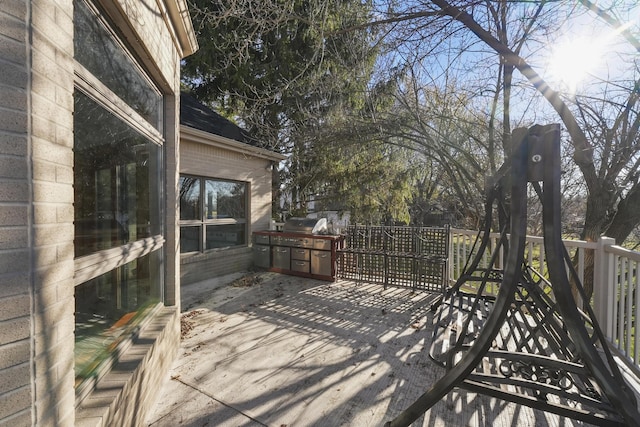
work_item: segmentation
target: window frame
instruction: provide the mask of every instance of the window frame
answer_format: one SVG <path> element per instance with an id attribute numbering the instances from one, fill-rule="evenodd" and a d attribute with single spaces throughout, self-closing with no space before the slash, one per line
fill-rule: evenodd
<path id="1" fill-rule="evenodd" d="M 124 44 L 121 35 L 114 31 L 115 25 L 107 20 L 107 16 L 90 0 L 77 0 L 90 10 L 95 20 L 107 30 L 109 36 L 123 52 L 135 71 L 139 73 L 152 90 L 159 95 L 158 116 L 155 126 L 122 99 L 74 58 L 74 99 L 76 90 L 86 96 L 126 125 L 146 139 L 147 143 L 156 145 L 158 149 L 157 158 L 158 166 L 149 179 L 149 191 L 157 191 L 156 227 L 160 233 L 128 242 L 124 244 L 74 258 L 74 290 L 84 283 L 103 275 L 124 267 L 134 261 L 149 256 L 157 257 L 156 266 L 150 273 L 148 281 L 156 281 L 153 285 L 157 294 L 157 301 L 155 295 L 149 309 L 145 308 L 143 322 L 147 322 L 157 310 L 165 304 L 167 299 L 165 273 L 166 256 L 165 251 L 165 237 L 167 233 L 167 206 L 165 193 L 167 178 L 165 170 L 165 132 L 167 108 L 165 104 L 167 94 L 160 89 L 161 85 L 150 77 L 150 72 L 143 68 L 140 61 L 133 54 L 133 50 Z M 83 399 L 96 383 L 109 369 L 101 366 L 110 366 L 111 360 L 118 358 L 118 351 L 110 353 L 107 359 L 100 364 L 93 379 L 87 379 L 75 385 L 77 403 Z M 118 349 L 127 348 L 135 334 L 129 335 L 124 334 Z"/>
<path id="2" fill-rule="evenodd" d="M 248 233 L 250 212 L 249 198 L 250 192 L 250 183 L 246 181 L 229 179 L 185 173 L 180 173 L 179 179 L 185 177 L 199 179 L 200 215 L 200 219 L 195 219 L 179 220 L 180 236 L 182 236 L 182 229 L 188 227 L 199 227 L 199 249 L 195 251 L 182 252 L 182 244 L 180 251 L 181 256 L 197 254 L 223 250 L 231 248 L 246 247 L 249 243 Z M 242 184 L 244 188 L 244 218 L 239 219 L 235 218 L 206 218 L 204 200 L 206 188 L 206 181 L 212 181 L 237 184 Z M 244 241 L 240 244 L 236 244 L 223 247 L 217 247 L 206 249 L 206 244 L 207 226 L 223 226 L 225 225 L 243 225 L 244 231 Z"/>
<path id="3" fill-rule="evenodd" d="M 142 135 L 161 148 L 159 164 L 164 164 L 164 135 L 138 113 L 74 58 L 74 89 L 78 90 Z M 165 242 L 164 233 L 152 236 L 117 247 L 108 249 L 80 257 L 75 259 L 74 287 L 131 261 L 136 253 L 138 258 L 161 248 Z M 164 99 L 164 95 L 142 67 L 139 62 L 131 53 L 131 49 L 122 43 L 121 37 L 112 29 L 112 25 L 105 20 L 104 14 L 100 12 L 90 0 L 77 0 L 84 3 L 91 11 L 96 19 L 107 31 L 114 42 L 121 48 L 137 71 L 144 77 L 149 85 Z M 164 191 L 160 191 L 158 202 L 161 212 L 159 212 L 160 230 L 165 230 L 166 202 L 163 196 Z M 159 183 L 160 189 L 164 188 L 166 178 L 160 169 L 155 181 Z M 158 126 L 164 130 L 164 105 L 161 105 Z M 91 269 L 91 273 L 86 272 Z"/>

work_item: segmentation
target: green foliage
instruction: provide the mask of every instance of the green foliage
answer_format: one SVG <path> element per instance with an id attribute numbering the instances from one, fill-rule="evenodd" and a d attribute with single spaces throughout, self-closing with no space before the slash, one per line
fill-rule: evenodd
<path id="1" fill-rule="evenodd" d="M 204 103 L 210 104 L 229 117 L 238 120 L 262 146 L 273 149 L 290 156 L 280 169 L 279 185 L 274 190 L 277 199 L 283 191 L 289 213 L 304 214 L 311 199 L 319 199 L 319 204 L 340 209 L 349 209 L 355 217 L 368 221 L 409 221 L 405 199 L 409 190 L 403 166 L 394 159 L 394 154 L 380 144 L 354 134 L 345 139 L 334 137 L 334 130 L 350 126 L 346 118 L 367 108 L 365 93 L 372 78 L 373 68 L 378 52 L 373 32 L 364 25 L 371 20 L 371 4 L 365 1 L 237 0 L 191 0 L 190 7 L 200 46 L 197 53 L 185 59 L 183 66 L 183 85 Z"/>
<path id="2" fill-rule="evenodd" d="M 378 224 L 410 223 L 408 204 L 411 197 L 411 190 L 409 173 L 406 168 L 406 151 L 397 149 L 376 141 L 352 141 L 343 140 L 332 145 L 332 149 L 318 166 L 324 177 L 322 186 L 317 189 L 317 197 L 325 209 L 350 210 L 352 221 L 361 223 Z"/>
<path id="3" fill-rule="evenodd" d="M 191 0 L 190 7 L 200 47 L 197 53 L 185 59 L 182 69 L 183 83 L 202 102 L 213 104 L 227 115 L 238 119 L 261 144 L 289 154 L 309 127 L 317 126 L 328 111 L 341 106 L 359 102 L 358 97 L 369 78 L 376 52 L 371 47 L 371 35 L 368 30 L 340 32 L 340 28 L 367 21 L 369 7 L 366 3 L 350 1 L 266 0 Z"/>

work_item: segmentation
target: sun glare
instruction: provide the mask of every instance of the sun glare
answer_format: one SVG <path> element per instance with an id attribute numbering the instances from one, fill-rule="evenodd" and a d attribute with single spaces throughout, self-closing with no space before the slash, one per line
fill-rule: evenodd
<path id="1" fill-rule="evenodd" d="M 553 47 L 549 65 L 549 70 L 552 80 L 563 86 L 563 88 L 574 94 L 579 84 L 585 80 L 589 74 L 595 70 L 602 60 L 602 50 L 599 43 L 593 39 L 582 37 L 576 37 L 566 40 Z"/>

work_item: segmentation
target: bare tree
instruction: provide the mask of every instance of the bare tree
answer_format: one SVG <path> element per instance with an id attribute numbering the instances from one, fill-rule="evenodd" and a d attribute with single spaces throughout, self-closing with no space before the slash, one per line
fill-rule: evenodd
<path id="1" fill-rule="evenodd" d="M 276 86 L 244 78 L 244 58 L 262 48 L 265 64 L 283 60 L 270 50 L 272 40 L 264 37 L 270 28 L 277 27 L 287 32 L 304 30 L 317 35 L 308 53 L 308 58 L 323 58 L 330 41 L 339 36 L 360 32 L 365 38 L 343 39 L 339 46 L 344 50 L 352 39 L 381 50 L 373 74 L 361 74 L 369 85 L 324 86 L 327 90 L 312 102 L 291 102 L 296 109 L 305 113 L 302 119 L 279 121 L 283 116 L 278 109 L 270 109 L 270 115 L 243 116 L 258 126 L 271 129 L 273 139 L 295 151 L 300 166 L 313 167 L 300 158 L 315 153 L 319 156 L 327 146 L 308 143 L 293 145 L 288 142 L 308 140 L 309 135 L 320 137 L 333 114 L 326 108 L 313 108 L 314 105 L 340 105 L 342 121 L 350 126 L 341 135 L 349 141 L 382 140 L 400 147 L 414 149 L 431 162 L 429 173 L 422 176 L 448 177 L 447 188 L 454 188 L 461 204 L 470 201 L 462 195 L 480 191 L 482 176 L 496 170 L 508 155 L 511 129 L 516 126 L 529 126 L 538 120 L 563 122 L 573 163 L 579 172 L 586 196 L 576 195 L 573 200 L 586 200 L 582 238 L 595 241 L 601 234 L 608 234 L 621 244 L 640 223 L 639 151 L 638 134 L 638 73 L 631 57 L 626 80 L 609 78 L 600 91 L 567 95 L 553 88 L 544 78 L 544 68 L 536 56 L 546 51 L 558 30 L 576 18 L 592 14 L 616 31 L 636 55 L 640 48 L 631 28 L 620 17 L 626 6 L 632 9 L 634 2 L 617 1 L 607 10 L 587 0 L 576 3 L 548 1 L 515 2 L 506 0 L 489 1 L 425 0 L 414 2 L 371 2 L 365 19 L 332 19 L 341 14 L 329 0 L 310 1 L 312 14 L 304 15 L 295 7 L 288 9 L 279 3 L 244 0 L 226 0 L 226 9 L 209 7 L 207 2 L 198 3 L 201 16 L 211 16 L 228 26 L 213 28 L 216 32 L 227 31 L 219 44 L 226 53 L 218 57 L 220 64 L 199 63 L 203 66 L 217 66 L 219 76 L 234 70 L 248 90 L 242 92 L 222 91 L 229 97 L 244 103 L 276 104 L 283 95 L 290 100 L 310 100 L 296 83 L 308 71 L 317 72 L 319 62 L 302 62 Z M 392 111 L 345 103 L 349 97 L 334 97 L 337 92 L 357 89 L 359 102 L 379 102 L 371 94 L 377 86 L 394 87 Z M 309 169 L 300 176 L 316 179 L 314 186 L 300 183 L 300 188 L 326 188 L 318 174 Z M 456 100 L 463 100 L 467 108 L 464 114 L 444 110 Z M 209 76 L 193 64 L 196 76 Z M 200 88 L 205 94 L 214 85 Z M 580 186 L 569 170 L 567 175 Z M 247 28 L 243 33 L 232 26 Z M 431 174 L 434 165 L 441 171 Z M 334 74 L 330 80 L 341 80 Z"/>
<path id="2" fill-rule="evenodd" d="M 564 2 L 543 1 L 522 3 L 506 1 L 460 1 L 432 0 L 396 6 L 390 3 L 379 11 L 380 19 L 371 25 L 384 25 L 388 30 L 385 37 L 396 37 L 388 46 L 406 53 L 408 45 L 421 52 L 413 56 L 404 54 L 404 58 L 419 64 L 433 54 L 446 61 L 446 67 L 459 68 L 463 58 L 482 57 L 486 62 L 485 67 L 465 70 L 473 80 L 489 67 L 494 71 L 493 101 L 487 128 L 489 137 L 485 140 L 491 171 L 496 169 L 495 147 L 502 142 L 505 156 L 509 153 L 510 130 L 514 121 L 513 110 L 530 101 L 538 104 L 541 98 L 567 130 L 573 162 L 579 171 L 586 190 L 586 205 L 581 237 L 588 240 L 597 240 L 603 233 L 613 237 L 620 245 L 640 223 L 640 187 L 639 183 L 640 149 L 639 135 L 640 119 L 638 108 L 640 84 L 636 62 L 640 46 L 630 27 L 616 17 L 624 11 L 625 2 L 616 2 L 608 11 L 586 0 L 574 5 Z M 555 89 L 545 80 L 543 67 L 536 60 L 535 53 L 549 49 L 547 41 L 552 40 L 554 31 L 577 16 L 594 14 L 624 39 L 634 56 L 628 61 L 627 73 L 616 78 L 612 75 L 590 88 L 598 90 L 576 94 L 567 94 Z M 554 120 L 553 115 L 536 113 L 521 118 Z M 473 35 L 486 49 L 471 42 L 468 35 Z M 585 283 L 587 294 L 591 291 L 591 283 Z M 487 49 L 495 55 L 493 63 Z M 631 9 L 634 5 L 627 1 L 626 6 Z"/>

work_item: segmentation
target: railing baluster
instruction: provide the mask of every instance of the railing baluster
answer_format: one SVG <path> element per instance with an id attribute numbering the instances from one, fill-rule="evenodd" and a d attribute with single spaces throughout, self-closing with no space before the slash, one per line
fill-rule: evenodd
<path id="1" fill-rule="evenodd" d="M 585 252 L 584 248 L 579 248 L 578 246 L 577 250 L 578 254 L 578 272 L 579 278 L 582 283 L 584 283 L 584 276 L 585 262 L 584 255 L 585 257 Z"/>
<path id="2" fill-rule="evenodd" d="M 619 256 L 615 255 L 614 258 L 614 266 L 617 278 L 616 283 L 618 298 L 617 309 L 616 313 L 617 325 L 615 337 L 617 346 L 618 349 L 622 349 L 623 342 L 622 337 L 623 333 L 624 315 L 624 301 L 625 297 L 624 292 L 622 285 L 620 281 L 620 261 Z"/>
<path id="3" fill-rule="evenodd" d="M 626 304 L 625 315 L 625 354 L 630 355 L 632 350 L 631 343 L 632 326 L 633 304 L 633 293 L 628 272 L 629 262 L 628 258 L 621 258 L 621 271 L 623 287 L 625 291 Z"/>
<path id="4" fill-rule="evenodd" d="M 607 288 L 608 292 L 607 305 L 607 309 L 610 314 L 609 319 L 610 330 L 608 336 L 611 342 L 615 342 L 616 335 L 617 315 L 617 306 L 616 302 L 617 288 L 617 284 L 615 279 L 616 271 L 615 257 L 612 253 L 608 258 L 608 265 Z"/>
<path id="5" fill-rule="evenodd" d="M 545 250 L 544 246 L 542 242 L 540 242 L 539 245 L 540 249 L 539 252 L 540 268 L 543 275 L 543 276 L 547 277 L 548 267 L 545 258 Z"/>

